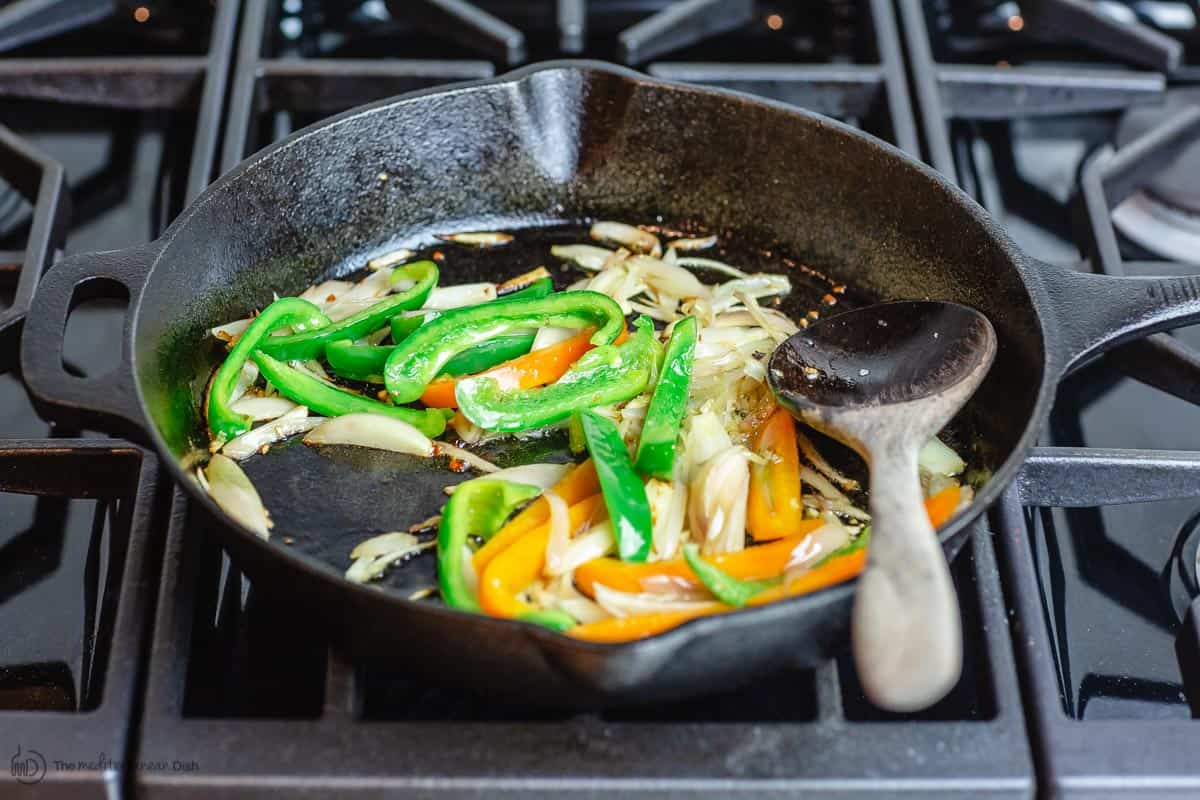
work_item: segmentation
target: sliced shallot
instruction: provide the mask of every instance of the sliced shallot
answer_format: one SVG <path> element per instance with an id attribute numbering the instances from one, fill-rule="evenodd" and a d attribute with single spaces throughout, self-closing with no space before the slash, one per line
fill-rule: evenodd
<path id="1" fill-rule="evenodd" d="M 301 406 L 296 406 L 288 412 L 273 420 L 242 434 L 225 444 L 221 451 L 223 455 L 236 460 L 243 460 L 261 452 L 263 448 L 297 434 L 308 432 L 325 420 L 321 417 L 310 417 L 308 408 Z"/>
<path id="2" fill-rule="evenodd" d="M 242 398 L 233 403 L 231 407 L 234 412 L 250 417 L 255 422 L 277 419 L 297 407 L 296 403 L 281 397 L 267 397 L 251 396 Z"/>
<path id="3" fill-rule="evenodd" d="M 603 268 L 609 258 L 613 255 L 613 251 L 599 246 L 584 244 L 571 244 L 569 245 L 556 245 L 551 247 L 551 252 L 555 257 L 572 262 L 581 267 L 588 270 L 597 271 Z"/>
<path id="4" fill-rule="evenodd" d="M 234 460 L 218 453 L 211 458 L 205 472 L 209 496 L 229 516 L 264 539 L 268 538 L 272 524 L 269 514 L 252 482 Z"/>
<path id="5" fill-rule="evenodd" d="M 483 248 L 487 248 L 505 245 L 513 241 L 513 235 L 501 232 L 464 232 L 450 234 L 438 235 L 438 239 L 461 245 Z"/>
<path id="6" fill-rule="evenodd" d="M 658 257 L 662 252 L 660 241 L 654 234 L 631 225 L 623 223 L 610 221 L 595 222 L 590 228 L 590 237 L 599 241 L 610 241 L 621 245 L 631 251 L 649 254 Z"/>
<path id="7" fill-rule="evenodd" d="M 434 453 L 433 442 L 416 428 L 401 420 L 373 413 L 353 413 L 330 419 L 313 429 L 304 438 L 304 444 L 351 445 L 403 453 L 430 458 Z"/>
<path id="8" fill-rule="evenodd" d="M 433 288 L 422 309 L 447 310 L 481 304 L 497 298 L 497 284 L 487 282 L 482 283 L 462 284 L 451 286 Z"/>

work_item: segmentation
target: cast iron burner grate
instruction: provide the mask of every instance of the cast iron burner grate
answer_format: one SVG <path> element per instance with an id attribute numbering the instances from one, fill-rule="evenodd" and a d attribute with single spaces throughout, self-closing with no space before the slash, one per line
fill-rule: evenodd
<path id="1" fill-rule="evenodd" d="M 183 753 L 200 763 L 195 772 L 140 771 L 135 782 L 139 793 L 154 797 L 259 795 L 298 789 L 346 795 L 469 796 L 483 791 L 521 797 L 558 796 L 569 791 L 626 796 L 672 796 L 699 791 L 719 797 L 738 790 L 776 797 L 835 786 L 849 796 L 886 794 L 901 789 L 951 796 L 1029 796 L 1033 786 L 1032 768 L 990 535 L 978 528 L 954 568 L 968 629 L 981 632 L 968 643 L 966 678 L 947 700 L 919 716 L 883 715 L 865 703 L 849 663 L 832 663 L 817 671 L 785 671 L 757 686 L 687 702 L 583 714 L 519 706 L 415 681 L 401 670 L 389 674 L 348 664 L 298 618 L 285 599 L 260 596 L 226 561 L 206 534 L 212 522 L 177 493 L 170 527 L 159 603 L 140 738 L 140 758 L 150 764 Z M 341 21 L 343 37 L 324 51 L 295 28 L 318 25 L 303 6 L 250 0 L 245 8 L 221 163 L 227 169 L 254 149 L 334 111 L 413 88 L 492 74 L 521 59 L 499 19 L 525 20 L 499 3 L 478 3 L 497 12 L 481 22 L 478 7 L 446 2 L 402 4 L 407 16 L 394 21 L 429 33 L 433 12 L 473 21 L 472 33 L 456 35 L 465 59 L 377 60 L 346 56 L 380 46 L 356 38 L 355 25 L 365 25 L 360 7 Z M 859 4 L 854 23 L 873 40 L 864 60 L 841 63 L 719 64 L 649 61 L 650 73 L 724 85 L 787 99 L 855 122 L 915 152 L 916 140 L 890 4 L 874 2 Z M 687 46 L 657 38 L 652 8 L 627 9 L 618 26 L 589 3 L 585 50 L 608 31 L 642 62 Z M 546 33 L 530 21 L 521 31 L 520 46 L 540 53 Z M 684 2 L 663 13 L 695 14 L 712 4 Z M 630 48 L 627 24 L 640 24 L 645 38 Z M 692 43 L 733 35 L 710 30 Z M 583 11 L 583 3 L 559 3 L 559 10 Z"/>
<path id="2" fill-rule="evenodd" d="M 1016 613 L 1013 630 L 1042 790 L 1057 797 L 1196 795 L 1200 784 L 1192 755 L 1200 743 L 1196 679 L 1200 661 L 1196 611 L 1181 625 L 1196 586 L 1194 572 L 1195 536 L 1179 540 L 1160 574 L 1147 565 L 1157 530 L 1113 528 L 1113 519 L 1146 525 L 1158 517 L 1116 514 L 1118 504 L 1163 503 L 1200 497 L 1200 452 L 1070 447 L 1036 448 L 1016 485 L 992 513 L 992 526 L 999 534 L 998 558 L 1008 598 Z M 950 65 L 934 62 L 925 16 L 917 0 L 900 0 L 922 128 L 934 165 L 957 179 L 1016 234 L 1054 260 L 1077 261 L 1073 247 L 1058 248 L 1055 237 L 1077 241 L 1086 260 L 1077 267 L 1113 274 L 1195 274 L 1200 265 L 1124 261 L 1111 209 L 1165 181 L 1164 173 L 1200 136 L 1200 107 L 1143 112 L 1140 105 L 1167 97 L 1164 75 L 1093 66 L 1067 71 L 1008 66 L 1021 48 L 987 50 L 988 57 L 1006 59 L 1002 65 Z M 1080 445 L 1098 422 L 1129 411 L 1129 406 L 1102 405 L 1121 373 L 1195 405 L 1200 399 L 1196 354 L 1178 337 L 1162 334 L 1118 349 L 1062 386 L 1051 424 L 1051 440 Z M 1029 13 L 1014 30 L 1067 17 L 1080 22 L 1074 38 L 1125 60 L 1180 72 L 1180 47 L 1138 26 L 1120 30 L 1082 14 L 1080 3 L 1038 2 L 1041 18 Z M 1057 195 L 1058 182 L 1037 179 L 1014 152 L 1022 136 L 1037 136 L 1068 156 L 1082 155 L 1074 198 Z M 1122 137 L 1101 114 L 1115 110 L 1129 117 L 1153 113 L 1153 119 Z M 1030 120 L 1088 111 L 1091 122 L 1070 126 Z M 1078 626 L 1091 623 L 1102 627 L 1101 642 L 1089 641 Z M 1015 89 L 1020 93 L 986 108 L 978 100 Z M 1128 673 L 1123 665 L 1141 660 L 1142 668 Z M 955 49 L 941 38 L 936 46 L 943 52 Z M 1105 620 L 1083 615 L 1104 608 Z M 1176 526 L 1159 545 L 1169 547 Z M 1055 88 L 1042 81 L 1054 74 Z"/>

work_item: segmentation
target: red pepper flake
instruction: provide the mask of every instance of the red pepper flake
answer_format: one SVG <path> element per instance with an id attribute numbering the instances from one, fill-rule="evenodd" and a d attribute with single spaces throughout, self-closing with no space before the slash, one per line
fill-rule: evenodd
<path id="1" fill-rule="evenodd" d="M 377 392 L 376 396 L 378 400 L 382 402 L 386 402 L 389 398 L 389 394 L 386 389 L 382 389 Z"/>
<path id="2" fill-rule="evenodd" d="M 287 536 L 282 537 L 282 542 L 286 545 L 292 545 L 295 541 L 293 537 Z"/>
<path id="3" fill-rule="evenodd" d="M 799 323 L 800 327 L 805 328 L 809 327 L 810 323 L 807 318 L 800 318 Z"/>
<path id="4" fill-rule="evenodd" d="M 327 303 L 331 303 L 336 300 L 336 295 L 332 293 L 331 293 L 327 295 L 326 300 Z"/>
<path id="5" fill-rule="evenodd" d="M 445 258 L 444 254 L 439 250 L 435 250 L 432 254 L 432 259 L 437 262 L 442 262 Z"/>
<path id="6" fill-rule="evenodd" d="M 827 293 L 822 298 L 822 302 L 829 306 L 837 305 L 838 299 L 833 294 Z"/>
<path id="7" fill-rule="evenodd" d="M 820 312 L 814 309 L 815 310 L 809 310 L 807 315 L 809 319 L 814 320 L 818 320 L 820 317 Z"/>
<path id="8" fill-rule="evenodd" d="M 835 294 L 839 295 L 844 294 L 847 290 L 847 286 L 844 284 L 836 284 L 831 287 L 831 291 Z"/>
<path id="9" fill-rule="evenodd" d="M 459 473 L 465 472 L 469 469 L 469 465 L 464 461 L 453 456 L 449 461 L 449 469 L 454 472 Z"/>

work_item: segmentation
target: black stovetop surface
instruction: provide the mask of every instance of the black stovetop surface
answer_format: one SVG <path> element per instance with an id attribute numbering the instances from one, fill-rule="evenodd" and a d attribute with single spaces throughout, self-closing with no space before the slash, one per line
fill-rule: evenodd
<path id="1" fill-rule="evenodd" d="M 0 744 L 21 756 L 0 769 L 0 796 L 20 780 L 46 794 L 246 796 L 306 789 L 323 794 L 510 795 L 783 795 L 824 790 L 856 795 L 1091 796 L 1108 793 L 1200 795 L 1200 730 L 1176 646 L 1191 583 L 1179 579 L 1180 564 L 1194 566 L 1196 538 L 1177 544 L 1200 505 L 1200 480 L 1190 498 L 1105 507 L 1104 481 L 1122 481 L 1120 453 L 1101 472 L 1093 508 L 1038 508 L 1039 487 L 1014 492 L 976 532 L 954 568 L 968 631 L 966 675 L 947 701 L 920 715 L 882 715 L 865 703 L 846 659 L 813 672 L 789 670 L 753 686 L 684 703 L 582 715 L 521 707 L 416 681 L 398 668 L 386 674 L 349 665 L 285 601 L 256 593 L 212 544 L 207 522 L 155 475 L 153 455 L 100 433 L 45 423 L 26 397 L 15 358 L 18 331 L 9 326 L 0 341 Z M 936 164 L 993 212 L 1020 246 L 1040 259 L 1107 271 L 1187 273 L 1200 269 L 1146 248 L 1146 236 L 1111 234 L 1121 257 L 1097 256 L 1095 217 L 1082 212 L 1081 176 L 1102 162 L 1126 108 L 1161 105 L 1167 91 L 1197 85 L 1200 6 L 1193 1 L 1117 4 L 1179 43 L 1177 52 L 1155 38 L 1144 52 L 1051 24 L 1064 1 L 1026 4 L 855 0 L 748 2 L 685 0 L 679 22 L 658 36 L 646 19 L 670 4 L 662 0 L 502 2 L 287 0 L 42 3 L 67 14 L 110 4 L 113 10 L 73 29 L 42 36 L 20 0 L 0 6 L 0 120 L 41 162 L 0 137 L 0 308 L 19 316 L 23 290 L 57 254 L 124 247 L 153 238 L 216 174 L 289 131 L 358 103 L 416 88 L 499 73 L 513 63 L 570 55 L 630 61 L 647 72 L 759 92 L 845 119 Z M 1129 363 L 1104 359 L 1073 377 L 1061 391 L 1044 446 L 1200 452 L 1200 409 L 1127 376 Z M 76 309 L 67 332 L 66 363 L 91 375 L 115 364 L 123 305 L 98 299 Z M 69 223 L 35 243 L 48 186 L 24 177 L 32 164 L 44 176 L 63 166 L 70 195 Z M 1073 450 L 1058 479 L 1068 483 L 1089 457 Z M 25 42 L 7 46 L 4 25 L 20 23 Z M 584 11 L 586 34 L 558 23 Z M 1052 92 L 1055 80 L 1076 82 L 1077 92 Z M 1200 334 L 1184 330 L 1178 340 L 1200 348 Z M 1175 52 L 1171 75 L 1155 67 Z"/>

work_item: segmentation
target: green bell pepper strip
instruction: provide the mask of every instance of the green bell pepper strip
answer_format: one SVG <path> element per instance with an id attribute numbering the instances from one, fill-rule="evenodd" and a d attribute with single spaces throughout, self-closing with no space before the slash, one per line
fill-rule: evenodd
<path id="1" fill-rule="evenodd" d="M 428 319 L 432 319 L 440 313 L 432 310 L 424 314 L 398 315 L 391 318 L 390 323 L 392 340 L 395 344 L 399 344 Z"/>
<path id="2" fill-rule="evenodd" d="M 582 425 L 589 453 L 595 466 L 600 487 L 616 542 L 618 555 L 622 561 L 644 562 L 648 556 L 652 540 L 652 517 L 643 481 L 634 470 L 625 444 L 614 422 L 588 409 L 581 414 Z"/>
<path id="3" fill-rule="evenodd" d="M 579 413 L 573 413 L 568 420 L 568 445 L 570 452 L 576 455 L 583 453 L 586 449 L 586 442 L 583 430 L 581 417 Z"/>
<path id="4" fill-rule="evenodd" d="M 590 350 L 581 357 L 555 382 L 547 386 L 525 389 L 504 389 L 493 373 L 457 380 L 455 395 L 459 409 L 472 423 L 489 431 L 513 432 L 546 426 L 564 420 L 576 411 L 625 401 L 641 393 L 652 381 L 661 350 L 654 337 L 652 324 L 644 317 L 635 322 L 636 332 L 619 346 L 605 345 Z"/>
<path id="5" fill-rule="evenodd" d="M 413 426 L 429 437 L 436 437 L 444 431 L 448 412 L 442 409 L 416 409 L 391 406 L 338 388 L 293 368 L 259 350 L 252 355 L 265 378 L 285 397 L 319 414 L 332 417 L 352 413 L 374 413 L 398 419 Z"/>
<path id="6" fill-rule="evenodd" d="M 325 358 L 333 372 L 340 377 L 352 380 L 381 384 L 383 367 L 388 356 L 394 348 L 390 346 L 377 346 L 357 344 L 348 340 L 341 340 L 327 344 L 325 348 Z"/>
<path id="7" fill-rule="evenodd" d="M 480 372 L 529 352 L 536 334 L 531 331 L 502 335 L 476 345 L 455 356 L 444 366 L 439 374 L 455 376 Z M 325 355 L 332 369 L 341 377 L 373 383 L 383 383 L 382 373 L 388 357 L 396 347 L 390 346 L 359 345 L 348 341 L 336 341 L 326 346 Z"/>
<path id="8" fill-rule="evenodd" d="M 573 627 L 578 623 L 576 619 L 561 609 L 544 609 L 520 614 L 515 618 L 519 620 L 536 624 L 561 632 Z"/>
<path id="9" fill-rule="evenodd" d="M 700 555 L 698 546 L 694 544 L 686 544 L 683 551 L 685 559 L 691 570 L 704 585 L 718 600 L 735 607 L 742 607 L 757 594 L 780 583 L 780 578 L 764 580 L 744 580 L 734 577 L 718 567 L 705 561 Z"/>
<path id="10" fill-rule="evenodd" d="M 428 320 L 431 321 L 441 312 L 430 310 L 425 313 L 419 313 L 411 315 L 397 315 L 390 320 L 392 339 L 395 344 L 399 343 Z M 544 297 L 553 292 L 553 283 L 551 278 L 542 278 L 521 289 L 501 295 L 498 299 L 513 299 L 517 298 L 534 299 Z"/>
<path id="11" fill-rule="evenodd" d="M 512 299 L 516 298 L 529 299 L 535 299 L 547 296 L 553 292 L 553 282 L 552 278 L 547 277 L 540 278 L 525 286 L 517 290 L 508 292 L 500 295 L 497 299 Z"/>
<path id="12" fill-rule="evenodd" d="M 213 438 L 227 441 L 251 429 L 251 419 L 232 410 L 230 401 L 234 387 L 246 361 L 269 333 L 280 327 L 291 327 L 298 330 L 314 330 L 329 326 L 329 320 L 316 306 L 302 299 L 289 297 L 276 300 L 260 312 L 238 339 L 213 378 L 206 401 L 206 417 Z"/>
<path id="13" fill-rule="evenodd" d="M 571 291 L 534 299 L 500 299 L 476 306 L 449 310 L 422 325 L 401 342 L 388 359 L 384 372 L 385 383 L 394 401 L 400 403 L 415 401 L 452 357 L 468 348 L 506 332 L 551 326 L 575 328 L 597 327 L 590 341 L 595 345 L 608 345 L 618 336 L 625 323 L 620 306 L 608 296 L 592 291 Z"/>
<path id="14" fill-rule="evenodd" d="M 335 341 L 359 339 L 387 325 L 390 319 L 404 311 L 419 308 L 426 300 L 438 281 L 439 273 L 436 264 L 431 261 L 419 261 L 396 268 L 391 277 L 393 283 L 399 276 L 416 280 L 415 285 L 405 291 L 389 296 L 351 316 L 318 330 L 277 338 L 263 343 L 259 349 L 283 361 L 312 359 L 320 356 L 328 344 Z"/>
<path id="15" fill-rule="evenodd" d="M 673 477 L 677 438 L 686 409 L 698 328 L 696 317 L 688 317 L 675 324 L 666 348 L 662 369 L 648 407 L 635 458 L 636 468 L 644 475 L 670 481 Z"/>
<path id="16" fill-rule="evenodd" d="M 481 610 L 476 595 L 468 586 L 463 576 L 463 549 L 471 533 L 487 540 L 502 526 L 517 506 L 541 493 L 537 487 L 505 481 L 482 478 L 460 483 L 443 509 L 437 541 L 439 589 L 443 601 L 452 608 L 477 612 Z"/>

